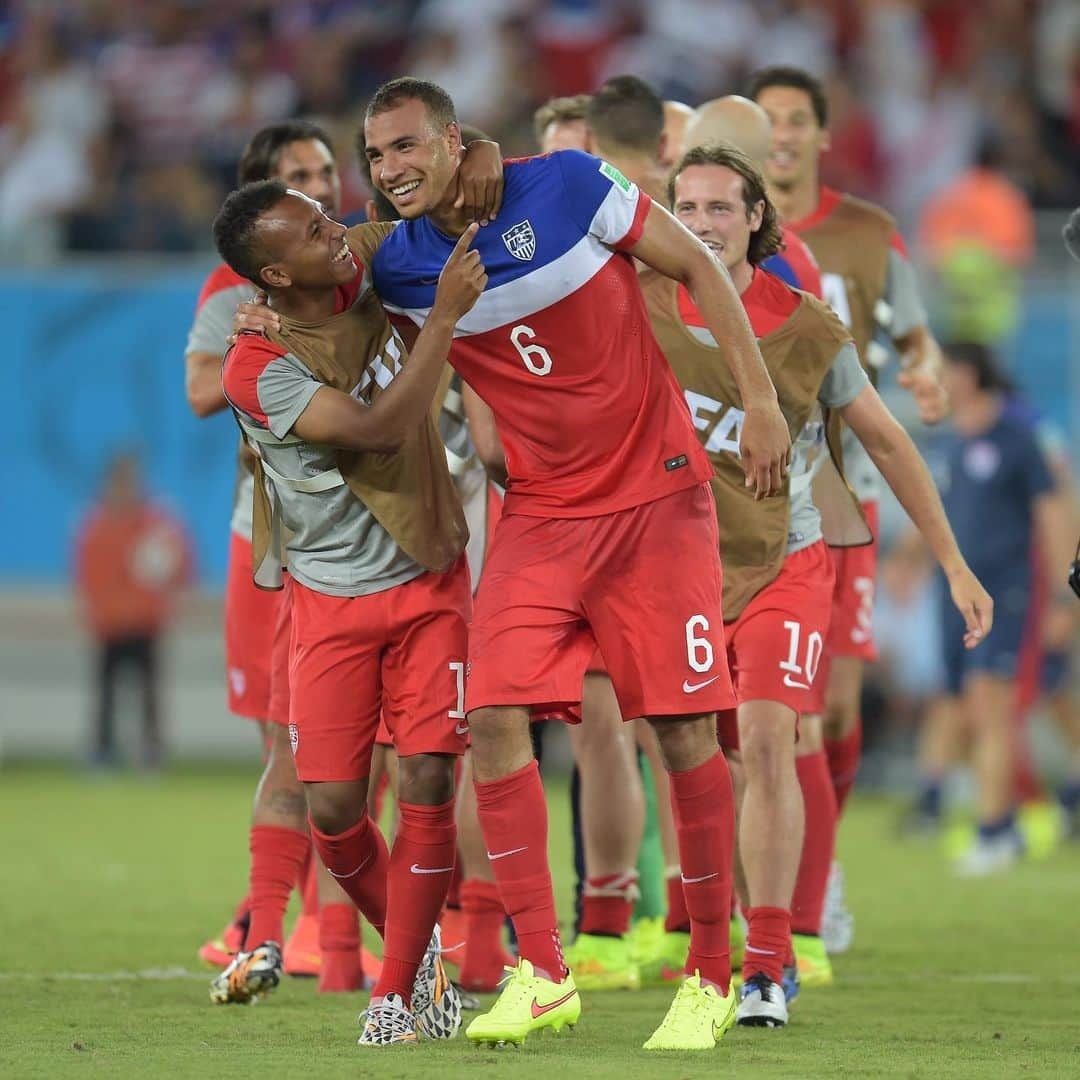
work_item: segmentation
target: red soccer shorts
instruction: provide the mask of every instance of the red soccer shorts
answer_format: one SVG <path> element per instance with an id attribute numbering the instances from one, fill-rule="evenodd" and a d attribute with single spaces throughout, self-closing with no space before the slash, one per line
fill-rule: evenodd
<path id="1" fill-rule="evenodd" d="M 427 573 L 404 584 L 371 595 L 349 598 L 321 594 L 292 581 L 292 616 L 290 732 L 298 777 L 304 781 L 347 781 L 367 777 L 380 718 L 384 720 L 400 757 L 423 753 L 461 754 L 465 750 L 464 673 L 472 589 L 464 556 L 445 574 Z"/>
<path id="2" fill-rule="evenodd" d="M 271 657 L 275 627 L 277 622 L 280 593 L 256 588 L 252 578 L 252 549 L 250 541 L 232 532 L 230 538 L 225 599 L 224 628 L 229 712 L 263 722 L 269 717 L 271 704 Z"/>
<path id="3" fill-rule="evenodd" d="M 583 678 L 598 646 L 602 651 L 624 718 L 705 713 L 732 706 L 734 697 L 727 667 L 721 609 L 721 575 L 715 505 L 707 483 L 619 513 L 579 519 L 554 519 L 511 514 L 500 520 L 477 597 L 475 618 L 471 625 L 466 710 L 503 705 L 562 707 L 580 702 Z"/>
<path id="4" fill-rule="evenodd" d="M 289 690 L 289 673 L 291 642 L 291 579 L 287 572 L 283 574 L 283 588 L 278 594 L 279 600 L 273 637 L 270 662 L 270 692 L 268 720 L 276 725 L 287 726 L 289 722 L 290 695 Z"/>
<path id="5" fill-rule="evenodd" d="M 725 625 L 728 661 L 739 703 L 762 700 L 775 701 L 788 706 L 798 715 L 819 711 L 817 680 L 832 607 L 834 576 L 832 559 L 823 540 L 787 557 L 777 577 L 757 594 L 734 621 Z M 738 749 L 739 741 L 735 710 L 720 714 L 718 727 L 721 745 L 726 749 Z"/>
<path id="6" fill-rule="evenodd" d="M 875 501 L 863 503 L 862 507 L 873 536 L 872 544 L 847 548 L 830 548 L 836 575 L 832 613 L 826 645 L 826 655 L 848 656 L 871 660 L 878 658 L 873 636 L 872 617 L 878 557 L 878 505 Z"/>

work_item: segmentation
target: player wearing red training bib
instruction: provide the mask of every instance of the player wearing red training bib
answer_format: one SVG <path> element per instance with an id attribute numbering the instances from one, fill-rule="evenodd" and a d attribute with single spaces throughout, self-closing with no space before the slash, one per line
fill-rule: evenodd
<path id="1" fill-rule="evenodd" d="M 730 343 L 730 360 L 749 405 L 742 446 L 747 475 L 762 496 L 781 484 L 791 440 L 731 284 L 705 249 L 613 167 L 576 151 L 506 165 L 503 208 L 475 241 L 490 277 L 484 295 L 456 329 L 450 360 L 492 409 L 506 454 L 509 490 L 477 598 L 466 691 L 481 825 L 503 901 L 515 924 L 522 959 L 492 1010 L 472 1022 L 467 1035 L 478 1042 L 521 1041 L 533 1030 L 576 1022 L 580 1009 L 576 988 L 563 963 L 546 852 L 546 806 L 528 735 L 529 707 L 578 700 L 586 664 L 597 644 L 604 654 L 625 716 L 649 715 L 668 760 L 692 925 L 688 978 L 647 1049 L 710 1049 L 734 1019 L 727 937 L 733 809 L 728 771 L 716 742 L 714 709 L 733 700 L 723 652 L 715 512 L 704 481 L 709 471 L 673 378 L 650 330 L 631 255 L 688 284 L 717 338 Z M 387 308 L 423 326 L 432 302 L 432 282 L 463 224 L 449 197 L 460 137 L 451 100 L 435 85 L 405 78 L 379 88 L 368 107 L 364 133 L 373 181 L 406 219 L 383 244 L 371 265 L 374 283 Z"/>

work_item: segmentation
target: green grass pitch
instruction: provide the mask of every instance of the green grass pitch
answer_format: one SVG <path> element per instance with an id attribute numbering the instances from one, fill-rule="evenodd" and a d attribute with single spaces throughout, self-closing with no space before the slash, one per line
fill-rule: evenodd
<path id="1" fill-rule="evenodd" d="M 155 782 L 131 778 L 100 782 L 55 769 L 10 766 L 0 775 L 0 1076 L 7 1078 L 69 1076 L 132 1077 L 512 1077 L 754 1077 L 896 1076 L 1080 1077 L 1080 849 L 1065 850 L 989 883 L 960 882 L 948 876 L 938 847 L 893 840 L 894 804 L 856 799 L 842 828 L 841 849 L 859 929 L 853 952 L 837 960 L 835 987 L 802 993 L 787 1030 L 734 1029 L 711 1054 L 648 1055 L 639 1048 L 667 1007 L 668 991 L 588 996 L 577 1031 L 531 1039 L 522 1050 L 476 1050 L 463 1038 L 386 1053 L 356 1048 L 361 997 L 318 996 L 311 981 L 289 980 L 257 1007 L 211 1007 L 194 951 L 204 937 L 220 928 L 246 876 L 246 824 L 256 769 L 184 769 Z M 562 785 L 553 789 L 551 836 L 560 900 L 569 897 L 567 807 Z"/>

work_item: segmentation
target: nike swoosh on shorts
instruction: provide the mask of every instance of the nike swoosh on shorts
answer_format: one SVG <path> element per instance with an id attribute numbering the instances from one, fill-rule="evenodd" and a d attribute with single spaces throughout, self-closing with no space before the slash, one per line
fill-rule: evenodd
<path id="1" fill-rule="evenodd" d="M 695 684 L 691 684 L 688 680 L 684 680 L 682 689 L 684 693 L 689 694 L 694 693 L 716 681 L 721 677 L 718 675 L 703 682 Z"/>

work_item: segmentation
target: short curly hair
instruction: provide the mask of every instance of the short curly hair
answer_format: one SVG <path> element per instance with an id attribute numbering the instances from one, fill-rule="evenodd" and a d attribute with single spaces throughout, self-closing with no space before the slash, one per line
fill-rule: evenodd
<path id="1" fill-rule="evenodd" d="M 266 285 L 259 278 L 264 256 L 258 241 L 257 223 L 262 214 L 276 205 L 287 195 L 288 189 L 281 180 L 271 179 L 249 183 L 234 191 L 226 198 L 213 223 L 213 234 L 216 246 L 222 258 L 233 271 L 262 288 Z"/>
<path id="2" fill-rule="evenodd" d="M 761 226 L 750 236 L 747 260 L 752 266 L 756 266 L 783 248 L 782 233 L 776 209 L 768 197 L 763 177 L 748 156 L 730 144 L 719 143 L 693 148 L 686 152 L 673 168 L 669 178 L 667 192 L 670 207 L 675 208 L 675 184 L 678 177 L 686 168 L 699 165 L 714 165 L 728 168 L 742 177 L 742 192 L 748 220 L 755 203 L 764 202 Z"/>

